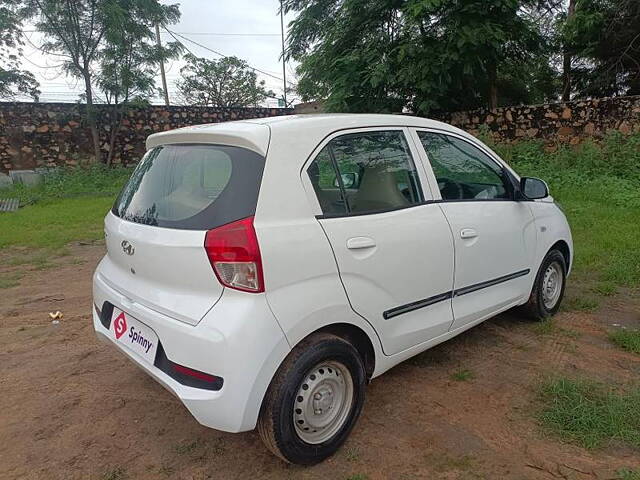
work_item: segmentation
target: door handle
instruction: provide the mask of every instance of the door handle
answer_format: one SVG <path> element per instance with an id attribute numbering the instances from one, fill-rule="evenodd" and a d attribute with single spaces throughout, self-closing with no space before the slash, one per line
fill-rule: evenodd
<path id="1" fill-rule="evenodd" d="M 460 231 L 460 237 L 464 239 L 468 239 L 477 237 L 479 235 L 478 234 L 475 229 L 469 228 L 465 228 Z"/>
<path id="2" fill-rule="evenodd" d="M 371 248 L 377 246 L 374 240 L 368 237 L 354 237 L 347 240 L 347 248 L 352 250 L 356 249 L 360 249 Z"/>

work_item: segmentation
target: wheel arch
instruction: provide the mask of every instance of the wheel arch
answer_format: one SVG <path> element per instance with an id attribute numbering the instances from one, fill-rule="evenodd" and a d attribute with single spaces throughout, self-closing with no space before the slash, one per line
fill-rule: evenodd
<path id="1" fill-rule="evenodd" d="M 569 246 L 566 241 L 561 239 L 555 242 L 549 249 L 543 258 L 544 259 L 549 252 L 555 249 L 559 250 L 562 254 L 565 260 L 567 272 L 569 272 L 572 265 L 571 251 Z"/>
<path id="2" fill-rule="evenodd" d="M 366 332 L 356 325 L 348 323 L 336 323 L 322 327 L 308 335 L 306 338 L 317 333 L 330 333 L 342 338 L 352 344 L 356 349 L 360 355 L 364 363 L 367 380 L 371 379 L 376 366 L 375 350 L 372 342 Z"/>
<path id="3" fill-rule="evenodd" d="M 376 361 L 376 351 L 373 342 L 367 333 L 361 328 L 354 324 L 343 322 L 325 325 L 309 333 L 291 346 L 289 353 L 304 341 L 310 337 L 319 333 L 329 333 L 344 339 L 354 346 L 362 358 L 364 363 L 367 380 L 371 380 L 375 371 Z M 286 359 L 288 355 L 282 358 L 277 367 L 273 372 L 267 386 L 262 394 L 256 418 L 258 414 L 262 409 L 268 388 L 280 367 Z"/>

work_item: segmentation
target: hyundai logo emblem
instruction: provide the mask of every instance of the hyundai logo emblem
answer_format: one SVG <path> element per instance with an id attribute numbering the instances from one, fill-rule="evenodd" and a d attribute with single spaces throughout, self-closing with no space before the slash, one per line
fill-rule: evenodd
<path id="1" fill-rule="evenodd" d="M 135 249 L 128 240 L 123 240 L 121 244 L 124 253 L 130 256 L 134 254 L 135 253 Z"/>

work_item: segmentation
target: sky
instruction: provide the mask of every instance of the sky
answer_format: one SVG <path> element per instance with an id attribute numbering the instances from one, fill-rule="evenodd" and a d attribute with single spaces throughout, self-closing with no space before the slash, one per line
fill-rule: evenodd
<path id="1" fill-rule="evenodd" d="M 280 29 L 279 0 L 171 0 L 160 0 L 165 4 L 180 4 L 181 18 L 180 23 L 167 27 L 172 31 L 180 34 L 188 39 L 177 37 L 193 54 L 210 59 L 220 59 L 219 55 L 193 43 L 197 43 L 228 56 L 236 56 L 245 60 L 253 67 L 266 73 L 257 72 L 258 78 L 265 81 L 266 88 L 281 96 L 283 91 Z M 22 67 L 32 72 L 40 83 L 40 102 L 76 102 L 83 89 L 82 82 L 65 74 L 58 66 L 60 61 L 54 56 L 46 56 L 37 48 L 41 42 L 41 36 L 26 24 Z M 165 66 L 170 99 L 177 100 L 175 82 L 180 76 L 180 69 L 185 63 L 180 60 L 168 62 Z M 295 84 L 295 65 L 287 63 L 287 79 L 290 84 Z M 165 42 L 174 40 L 168 32 L 161 32 L 161 40 Z M 268 99 L 264 105 L 277 106 L 277 99 Z M 285 35 L 287 23 L 294 17 L 290 15 L 285 18 Z M 152 103 L 164 103 L 159 96 Z M 161 86 L 160 73 L 155 84 Z M 29 98 L 18 98 L 25 101 Z"/>

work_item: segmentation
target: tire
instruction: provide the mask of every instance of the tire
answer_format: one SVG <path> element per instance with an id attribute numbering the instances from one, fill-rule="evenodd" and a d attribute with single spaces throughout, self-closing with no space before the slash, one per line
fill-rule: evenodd
<path id="1" fill-rule="evenodd" d="M 341 338 L 326 332 L 310 336 L 293 349 L 275 374 L 264 398 L 258 422 L 258 431 L 267 448 L 286 462 L 303 465 L 315 464 L 334 454 L 348 437 L 361 412 L 365 397 L 366 375 L 362 359 L 353 345 Z"/>
<path id="2" fill-rule="evenodd" d="M 524 313 L 532 319 L 540 321 L 556 314 L 560 307 L 564 294 L 566 282 L 566 261 L 563 254 L 558 250 L 555 249 L 548 252 L 543 261 L 537 274 L 529 300 L 523 307 Z M 556 275 L 556 289 L 551 288 L 550 280 L 550 276 Z M 555 274 L 549 272 L 555 268 Z M 561 281 L 561 285 L 557 285 L 557 281 Z M 549 288 L 554 291 L 551 295 Z"/>

